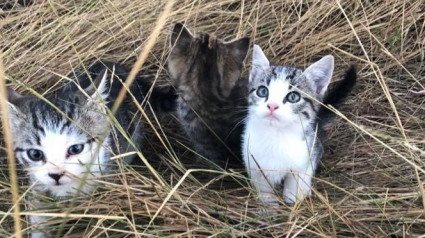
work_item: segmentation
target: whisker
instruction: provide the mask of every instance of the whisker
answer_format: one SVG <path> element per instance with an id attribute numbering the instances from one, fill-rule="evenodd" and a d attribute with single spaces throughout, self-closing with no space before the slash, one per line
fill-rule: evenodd
<path id="1" fill-rule="evenodd" d="M 232 131 L 235 131 L 237 127 L 241 125 L 241 124 L 246 122 L 248 118 L 249 117 L 242 117 L 244 118 L 240 118 L 240 119 L 230 131 L 228 134 L 228 136 L 234 132 Z M 232 124 L 237 121 L 236 119 L 233 123 L 232 121 Z"/>

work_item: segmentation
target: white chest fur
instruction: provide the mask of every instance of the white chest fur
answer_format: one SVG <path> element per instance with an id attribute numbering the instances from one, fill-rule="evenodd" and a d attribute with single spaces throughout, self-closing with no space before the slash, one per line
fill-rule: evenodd
<path id="1" fill-rule="evenodd" d="M 271 175 L 276 173 L 279 174 L 285 174 L 291 170 L 299 171 L 302 172 L 310 164 L 310 153 L 311 147 L 304 138 L 304 133 L 302 128 L 277 128 L 263 122 L 257 122 L 253 120 L 250 120 L 247 125 L 243 140 L 244 160 L 247 166 L 252 169 L 258 169 L 257 163 L 264 172 Z M 272 181 L 277 182 L 281 181 Z"/>
<path id="2" fill-rule="evenodd" d="M 297 196 L 299 189 L 309 189 L 311 177 L 315 167 L 311 161 L 312 147 L 305 138 L 302 125 L 296 125 L 284 128 L 275 126 L 262 120 L 261 121 L 255 118 L 250 118 L 246 126 L 245 132 L 243 136 L 243 156 L 246 167 L 249 172 L 254 185 L 263 193 L 271 192 L 271 186 L 278 184 L 285 179 L 285 189 L 284 194 L 286 202 L 294 202 Z M 304 186 L 299 185 L 300 180 L 299 175 L 303 176 L 302 181 L 308 180 Z M 287 189 L 291 189 L 286 196 L 285 193 Z"/>

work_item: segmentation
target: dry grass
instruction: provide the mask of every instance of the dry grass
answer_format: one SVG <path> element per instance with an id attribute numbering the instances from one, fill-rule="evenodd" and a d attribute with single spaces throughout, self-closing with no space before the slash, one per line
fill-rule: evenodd
<path id="1" fill-rule="evenodd" d="M 154 128 L 165 130 L 157 132 L 162 141 L 150 127 L 143 151 L 152 168 L 141 161 L 138 166 L 124 168 L 115 176 L 119 181 L 103 183 L 103 188 L 91 196 L 78 198 L 68 223 L 63 225 L 75 237 L 206 236 L 290 237 L 299 235 L 308 236 L 411 237 L 425 234 L 425 172 L 425 97 L 408 92 L 425 89 L 425 5 L 422 0 L 402 1 L 393 0 L 361 1 L 236 1 L 228 0 L 206 1 L 186 1 L 175 3 L 143 67 L 160 86 L 167 85 L 165 66 L 168 49 L 166 42 L 169 26 L 176 21 L 186 22 L 191 30 L 213 32 L 227 39 L 233 39 L 240 36 L 251 36 L 254 42 L 262 47 L 275 63 L 304 66 L 330 52 L 336 57 L 336 80 L 350 64 L 356 64 L 361 76 L 356 92 L 341 110 L 343 115 L 329 129 L 325 157 L 314 184 L 314 195 L 293 208 L 282 207 L 272 219 L 255 212 L 263 206 L 255 201 L 241 174 L 218 172 L 201 179 L 193 175 L 202 173 L 186 169 L 177 158 L 186 161 L 184 141 L 173 119 L 163 118 L 160 124 L 153 120 Z M 66 75 L 75 65 L 101 58 L 134 65 L 147 42 L 167 1 L 133 0 L 42 0 L 26 7 L 9 0 L 0 12 L 0 44 L 6 77 L 24 92 L 31 88 L 42 94 L 61 84 L 63 80 L 59 75 Z M 12 200 L 9 173 L 5 164 L 0 175 L 0 200 L 2 212 L 0 216 L 0 237 L 15 235 L 11 209 Z M 47 208 L 36 212 L 55 217 L 66 216 L 63 212 L 69 210 L 68 202 L 52 202 Z M 30 203 L 22 195 L 28 193 L 28 186 L 21 186 L 19 191 L 23 229 L 26 233 L 25 215 L 32 212 Z"/>

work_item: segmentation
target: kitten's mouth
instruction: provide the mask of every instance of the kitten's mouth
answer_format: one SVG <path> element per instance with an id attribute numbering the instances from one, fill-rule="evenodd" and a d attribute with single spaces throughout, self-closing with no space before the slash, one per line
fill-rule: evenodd
<path id="1" fill-rule="evenodd" d="M 264 117 L 267 119 L 271 121 L 280 121 L 279 118 L 278 118 L 273 114 L 268 114 Z"/>

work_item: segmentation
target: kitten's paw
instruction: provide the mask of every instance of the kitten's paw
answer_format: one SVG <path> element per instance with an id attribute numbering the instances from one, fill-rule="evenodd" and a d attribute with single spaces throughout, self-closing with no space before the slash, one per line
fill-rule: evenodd
<path id="1" fill-rule="evenodd" d="M 255 214 L 260 217 L 269 217 L 273 218 L 278 212 L 277 213 L 277 208 L 273 207 L 272 208 L 262 207 L 264 208 L 259 208 L 259 209 L 255 211 Z"/>
<path id="2" fill-rule="evenodd" d="M 270 206 L 277 207 L 279 206 L 279 202 L 275 194 L 273 194 L 263 193 L 259 195 L 259 200 L 265 204 L 266 205 Z"/>
<path id="3" fill-rule="evenodd" d="M 295 203 L 293 201 L 285 200 L 284 202 L 286 206 L 291 207 L 293 207 Z"/>
<path id="4" fill-rule="evenodd" d="M 294 190 L 286 189 L 285 188 L 283 194 L 284 200 L 284 201 L 287 205 L 292 204 L 292 205 L 297 202 L 301 202 L 307 197 L 311 195 L 311 190 L 309 187 L 306 187 L 298 189 L 298 192 L 294 192 Z"/>
<path id="5" fill-rule="evenodd" d="M 44 233 L 40 232 L 34 232 L 30 234 L 30 238 L 45 238 L 47 237 Z"/>
<path id="6" fill-rule="evenodd" d="M 284 190 L 284 191 L 283 195 L 285 204 L 291 204 L 291 207 L 297 200 L 297 196 L 294 196 L 296 195 L 292 193 L 287 190 Z"/>
<path id="7" fill-rule="evenodd" d="M 284 200 L 285 204 L 291 207 L 296 203 L 301 202 L 312 193 L 309 191 L 305 191 L 307 192 L 300 192 L 295 196 L 292 194 L 285 194 L 284 192 Z"/>

